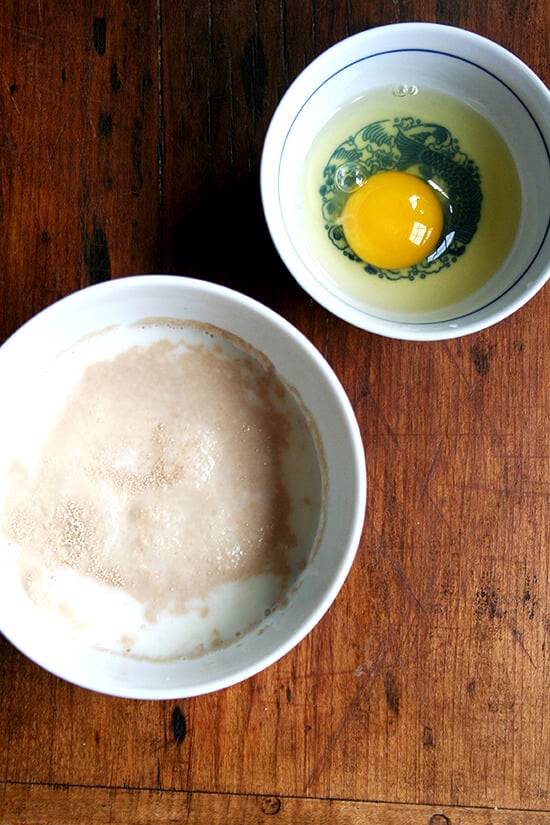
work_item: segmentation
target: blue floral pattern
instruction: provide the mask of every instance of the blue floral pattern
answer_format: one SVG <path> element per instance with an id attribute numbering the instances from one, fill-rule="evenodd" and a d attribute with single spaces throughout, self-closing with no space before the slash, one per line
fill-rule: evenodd
<path id="1" fill-rule="evenodd" d="M 475 162 L 462 152 L 459 143 L 444 126 L 409 117 L 376 121 L 362 128 L 355 134 L 348 137 L 334 150 L 323 171 L 323 183 L 319 190 L 322 200 L 322 214 L 328 236 L 333 245 L 351 260 L 362 264 L 365 272 L 378 277 L 393 280 L 422 278 L 449 268 L 463 254 L 476 231 L 481 213 L 482 196 L 480 171 Z M 444 225 L 441 244 L 428 258 L 406 269 L 400 270 L 380 269 L 362 261 L 348 245 L 339 218 L 349 191 L 379 171 L 398 170 L 413 174 L 429 182 L 438 194 L 443 207 Z"/>

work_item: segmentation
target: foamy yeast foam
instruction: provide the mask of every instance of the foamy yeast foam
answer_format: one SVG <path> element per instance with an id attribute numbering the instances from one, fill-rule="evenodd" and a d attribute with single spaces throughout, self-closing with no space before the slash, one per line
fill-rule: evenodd
<path id="1" fill-rule="evenodd" d="M 325 476 L 321 446 L 312 420 L 295 390 L 287 386 L 267 359 L 234 336 L 209 325 L 156 318 L 126 327 L 113 327 L 89 336 L 55 358 L 33 386 L 15 418 L 13 449 L 2 470 L 2 548 L 33 605 L 49 621 L 89 645 L 130 656 L 157 659 L 199 655 L 244 636 L 281 603 L 307 563 L 322 529 Z"/>

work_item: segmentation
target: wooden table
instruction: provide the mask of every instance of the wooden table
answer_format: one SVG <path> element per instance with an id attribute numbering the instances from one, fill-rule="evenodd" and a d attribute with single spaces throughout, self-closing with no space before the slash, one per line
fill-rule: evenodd
<path id="1" fill-rule="evenodd" d="M 266 232 L 259 200 L 258 171 L 263 139 L 273 110 L 291 81 L 313 57 L 344 36 L 381 24 L 419 19 L 454 24 L 488 36 L 516 53 L 549 83 L 549 1 L 364 0 L 356 3 L 240 0 L 122 0 L 113 3 L 72 0 L 3 0 L 0 22 L 0 342 L 41 308 L 87 284 L 136 273 L 179 273 L 220 282 L 243 291 L 276 309 L 311 338 L 336 371 L 355 406 L 365 443 L 369 477 L 368 511 L 359 553 L 346 584 L 325 618 L 293 652 L 263 673 L 225 691 L 190 700 L 151 702 L 109 698 L 75 687 L 47 674 L 0 638 L 0 823 L 75 825 L 270 823 L 281 825 L 544 825 L 550 822 L 550 538 L 549 360 L 550 291 L 547 287 L 513 317 L 482 333 L 447 342 L 419 344 L 386 339 L 352 328 L 309 300 L 282 265 Z"/>

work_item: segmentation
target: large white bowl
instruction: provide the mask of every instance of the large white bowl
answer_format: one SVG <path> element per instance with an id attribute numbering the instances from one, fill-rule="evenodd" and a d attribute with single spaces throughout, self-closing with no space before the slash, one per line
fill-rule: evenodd
<path id="1" fill-rule="evenodd" d="M 450 338 L 481 330 L 513 313 L 530 299 L 548 281 L 550 265 L 550 92 L 534 72 L 513 54 L 486 38 L 455 27 L 424 23 L 404 23 L 375 28 L 347 38 L 318 56 L 293 82 L 278 105 L 267 132 L 261 163 L 261 194 L 268 227 L 281 258 L 301 286 L 325 308 L 358 327 L 395 338 L 425 340 Z M 330 268 L 310 246 L 303 231 L 301 182 L 304 164 L 314 138 L 330 117 L 353 100 L 383 87 L 429 88 L 466 102 L 495 127 L 505 141 L 517 168 L 521 187 L 521 218 L 515 241 L 502 265 L 479 291 L 440 312 L 408 314 L 380 310 L 352 296 L 334 283 Z"/>
<path id="2" fill-rule="evenodd" d="M 128 326 L 145 317 L 164 317 L 208 323 L 234 334 L 265 355 L 288 386 L 299 388 L 300 398 L 314 420 L 326 462 L 325 519 L 315 552 L 289 595 L 287 603 L 266 617 L 257 628 L 230 645 L 197 657 L 163 662 L 138 660 L 92 648 L 55 629 L 31 602 L 7 561 L 6 543 L 0 539 L 0 631 L 26 655 L 52 673 L 81 686 L 103 693 L 132 698 L 160 699 L 198 695 L 232 685 L 266 668 L 293 648 L 314 627 L 332 603 L 345 580 L 356 553 L 364 521 L 366 494 L 366 467 L 361 437 L 352 407 L 338 379 L 316 348 L 292 325 L 265 306 L 241 294 L 215 284 L 182 277 L 157 275 L 129 277 L 90 287 L 66 297 L 31 319 L 0 348 L 0 384 L 3 388 L 0 409 L 0 457 L 10 453 L 10 425 L 26 412 L 17 408 L 27 391 L 60 351 L 65 351 L 84 337 L 112 325 Z M 5 457 L 0 463 L 0 474 L 7 472 Z M 0 475 L 0 505 L 3 479 Z"/>

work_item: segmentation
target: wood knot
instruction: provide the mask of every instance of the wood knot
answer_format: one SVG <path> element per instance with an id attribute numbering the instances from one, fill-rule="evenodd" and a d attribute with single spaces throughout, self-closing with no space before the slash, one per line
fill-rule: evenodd
<path id="1" fill-rule="evenodd" d="M 483 378 L 488 375 L 490 368 L 490 361 L 495 348 L 493 344 L 484 349 L 482 346 L 475 346 L 471 347 L 471 357 L 478 375 Z"/>
<path id="2" fill-rule="evenodd" d="M 281 801 L 278 797 L 272 796 L 263 797 L 261 801 L 261 809 L 264 814 L 269 815 L 275 815 L 279 813 L 281 806 Z"/>
<path id="3" fill-rule="evenodd" d="M 435 814 L 431 816 L 429 821 L 429 825 L 451 825 L 451 820 L 444 814 Z"/>
<path id="4" fill-rule="evenodd" d="M 175 704 L 171 717 L 171 725 L 174 742 L 176 745 L 180 745 L 184 741 L 187 731 L 187 726 L 185 717 L 179 706 Z"/>
<path id="5" fill-rule="evenodd" d="M 99 55 L 104 55 L 106 50 L 106 22 L 105 18 L 95 18 L 93 22 L 93 43 L 95 51 Z"/>
<path id="6" fill-rule="evenodd" d="M 395 715 L 399 715 L 399 689 L 397 681 L 393 672 L 390 670 L 386 672 L 385 681 L 385 686 L 386 696 L 389 708 Z"/>

